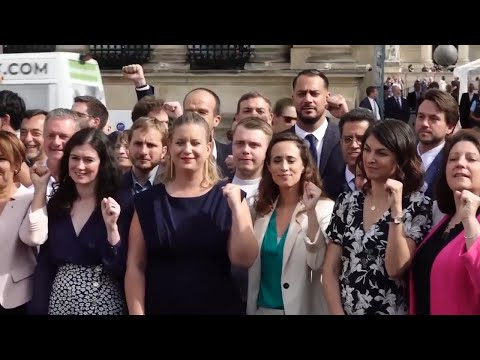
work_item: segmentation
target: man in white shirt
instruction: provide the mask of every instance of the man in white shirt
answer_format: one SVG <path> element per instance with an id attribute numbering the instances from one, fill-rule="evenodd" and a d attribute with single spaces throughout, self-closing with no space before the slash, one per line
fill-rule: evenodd
<path id="1" fill-rule="evenodd" d="M 353 191 L 358 190 L 355 185 L 357 159 L 361 152 L 361 146 L 364 140 L 365 134 L 370 127 L 374 125 L 375 120 L 372 112 L 367 109 L 359 107 L 350 111 L 341 117 L 339 124 L 342 151 L 345 163 L 344 191 Z"/>
<path id="2" fill-rule="evenodd" d="M 237 123 L 233 130 L 232 152 L 233 156 L 233 163 L 235 167 L 235 172 L 230 182 L 239 186 L 246 194 L 246 199 L 249 206 L 253 222 L 255 219 L 255 214 L 254 205 L 258 191 L 258 187 L 262 177 L 263 167 L 267 149 L 273 134 L 273 131 L 270 124 L 263 120 L 257 117 L 249 117 L 241 120 Z M 232 267 L 232 273 L 239 287 L 246 312 L 246 307 L 248 284 L 248 273 L 247 269 Z"/>
<path id="3" fill-rule="evenodd" d="M 273 135 L 273 131 L 271 125 L 259 118 L 255 117 L 243 118 L 238 122 L 233 131 L 232 151 L 233 157 L 233 163 L 235 167 L 235 172 L 232 178 L 231 182 L 238 185 L 247 194 L 246 198 L 253 217 L 254 212 L 253 207 L 258 190 L 258 186 L 262 177 L 263 166 L 267 149 L 270 141 Z"/>
<path id="4" fill-rule="evenodd" d="M 420 100 L 415 125 L 415 129 L 419 139 L 417 147 L 418 153 L 422 160 L 422 165 L 425 172 L 425 194 L 435 200 L 434 187 L 443 159 L 443 154 L 442 150 L 445 144 L 446 137 L 453 133 L 459 119 L 459 108 L 458 104 L 450 94 L 437 89 L 432 89 L 425 92 Z"/>

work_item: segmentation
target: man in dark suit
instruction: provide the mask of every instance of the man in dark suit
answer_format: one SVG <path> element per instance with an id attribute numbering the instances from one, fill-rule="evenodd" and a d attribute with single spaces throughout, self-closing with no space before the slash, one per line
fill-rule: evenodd
<path id="1" fill-rule="evenodd" d="M 367 97 L 366 97 L 360 102 L 359 107 L 368 109 L 372 111 L 374 115 L 374 119 L 378 121 L 381 120 L 382 116 L 381 118 L 380 108 L 377 101 L 378 96 L 378 92 L 377 88 L 373 86 L 369 86 L 366 90 Z"/>
<path id="2" fill-rule="evenodd" d="M 410 115 L 410 111 L 409 106 L 406 99 L 401 96 L 401 88 L 396 84 L 392 84 L 392 91 L 393 95 L 385 101 L 385 119 L 397 119 L 408 123 Z"/>
<path id="3" fill-rule="evenodd" d="M 478 94 L 474 94 L 474 87 L 473 83 L 469 83 L 467 92 L 462 94 L 459 107 L 460 117 L 460 121 L 462 128 L 472 128 L 472 124 L 470 118 L 470 109 L 472 105 L 473 101 L 478 101 Z"/>
<path id="4" fill-rule="evenodd" d="M 220 100 L 217 94 L 211 90 L 206 88 L 196 88 L 187 93 L 183 101 L 183 107 L 184 111 L 194 111 L 201 115 L 207 122 L 212 130 L 213 146 L 212 154 L 216 160 L 217 165 L 223 176 L 227 177 L 231 174 L 231 170 L 229 170 L 225 162 L 228 156 L 232 154 L 232 150 L 231 146 L 221 143 L 214 138 L 214 131 L 221 121 L 220 108 Z M 146 96 L 150 96 L 154 95 L 154 87 L 147 84 L 144 75 L 141 65 L 136 64 L 123 67 L 122 72 L 124 76 L 134 82 L 138 100 Z"/>
<path id="5" fill-rule="evenodd" d="M 417 79 L 414 83 L 414 91 L 408 93 L 407 98 L 407 102 L 411 112 L 416 113 L 418 106 L 419 101 L 422 94 L 421 89 L 421 82 Z"/>
<path id="6" fill-rule="evenodd" d="M 361 152 L 361 146 L 365 139 L 364 138 L 365 134 L 370 127 L 374 125 L 375 121 L 373 113 L 367 109 L 359 107 L 350 111 L 342 116 L 338 124 L 341 138 L 340 142 L 344 160 L 346 164 L 343 180 L 343 191 L 355 191 L 356 189 L 355 183 L 357 159 Z"/>
<path id="7" fill-rule="evenodd" d="M 308 142 L 312 156 L 318 167 L 325 191 L 334 201 L 343 190 L 343 180 L 345 167 L 340 144 L 340 134 L 338 126 L 330 119 L 326 117 L 325 110 L 329 110 L 332 115 L 338 118 L 348 111 L 345 99 L 340 96 L 330 96 L 329 89 L 329 81 L 325 74 L 320 71 L 308 69 L 300 72 L 293 81 L 293 99 L 298 117 L 296 125 L 288 130 Z"/>
<path id="8" fill-rule="evenodd" d="M 422 96 L 419 103 L 415 125 L 415 129 L 419 139 L 417 150 L 422 160 L 423 168 L 426 172 L 425 177 L 425 194 L 435 201 L 435 183 L 439 175 L 443 160 L 443 148 L 445 144 L 446 138 L 452 134 L 458 122 L 459 107 L 457 102 L 449 93 L 436 89 L 432 89 L 426 91 Z"/>

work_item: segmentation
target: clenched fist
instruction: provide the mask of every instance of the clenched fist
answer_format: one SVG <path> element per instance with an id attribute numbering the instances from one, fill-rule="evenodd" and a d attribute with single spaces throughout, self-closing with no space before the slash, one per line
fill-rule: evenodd
<path id="1" fill-rule="evenodd" d="M 223 187 L 223 195 L 227 198 L 229 206 L 232 211 L 238 210 L 240 208 L 242 200 L 241 197 L 241 188 L 237 185 L 235 185 L 230 183 Z"/>
<path id="2" fill-rule="evenodd" d="M 104 198 L 101 203 L 102 216 L 107 227 L 113 228 L 116 226 L 119 215 L 120 215 L 121 209 L 119 205 L 113 198 L 109 197 L 108 198 Z"/>

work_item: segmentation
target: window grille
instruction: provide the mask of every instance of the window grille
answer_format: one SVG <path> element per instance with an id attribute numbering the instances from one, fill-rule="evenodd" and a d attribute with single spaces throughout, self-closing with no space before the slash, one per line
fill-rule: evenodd
<path id="1" fill-rule="evenodd" d="M 142 65 L 150 60 L 151 52 L 151 45 L 90 45 L 90 52 L 92 56 L 99 64 L 100 68 L 105 69 L 119 69 L 125 65 L 134 64 L 138 64 Z"/>
<path id="2" fill-rule="evenodd" d="M 191 70 L 243 70 L 245 65 L 253 55 L 254 51 L 254 45 L 188 45 L 187 48 L 188 52 L 187 56 L 190 63 Z"/>

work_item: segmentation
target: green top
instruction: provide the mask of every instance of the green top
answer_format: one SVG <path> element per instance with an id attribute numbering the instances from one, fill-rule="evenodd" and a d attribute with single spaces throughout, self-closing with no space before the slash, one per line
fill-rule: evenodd
<path id="1" fill-rule="evenodd" d="M 260 287 L 257 304 L 260 307 L 283 310 L 284 309 L 281 285 L 281 281 L 284 245 L 286 236 L 287 237 L 289 226 L 279 240 L 276 228 L 276 220 L 277 214 L 275 209 L 270 220 L 262 243 L 261 252 L 261 270 Z"/>

